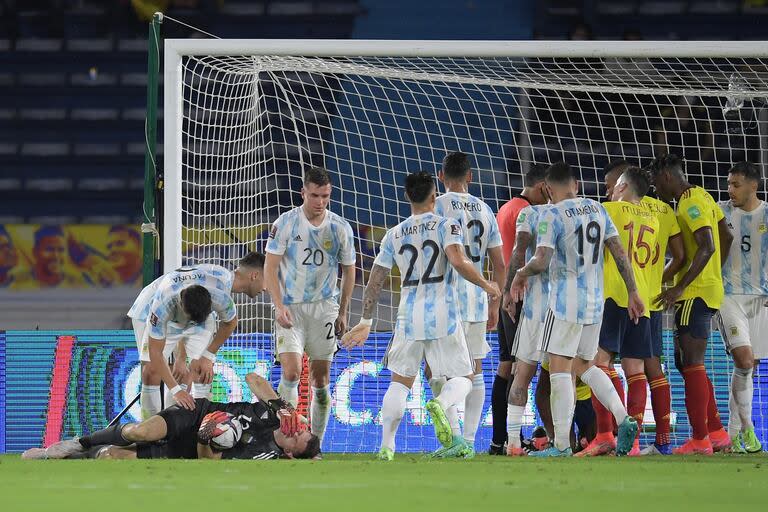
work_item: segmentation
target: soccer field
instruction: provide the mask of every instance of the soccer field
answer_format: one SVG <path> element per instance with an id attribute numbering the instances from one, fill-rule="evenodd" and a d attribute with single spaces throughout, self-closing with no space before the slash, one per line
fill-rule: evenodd
<path id="1" fill-rule="evenodd" d="M 726 510 L 736 506 L 755 506 L 756 511 L 765 505 L 765 484 L 768 473 L 768 458 L 765 454 L 752 456 L 716 456 L 707 458 L 551 459 L 543 461 L 479 455 L 473 460 L 426 460 L 418 456 L 400 454 L 393 463 L 376 462 L 368 455 L 329 455 L 322 461 L 197 461 L 166 460 L 128 461 L 21 461 L 18 456 L 0 456 L 0 493 L 5 511 L 134 510 L 191 510 L 246 507 L 250 510 L 383 510 L 387 509 L 470 510 L 538 509 L 543 510 L 598 510 L 600 503 L 623 510 Z"/>

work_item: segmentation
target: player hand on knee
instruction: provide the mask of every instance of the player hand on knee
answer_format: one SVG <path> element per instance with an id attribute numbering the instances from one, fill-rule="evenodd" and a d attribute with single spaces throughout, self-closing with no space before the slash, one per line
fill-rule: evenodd
<path id="1" fill-rule="evenodd" d="M 276 315 L 275 319 L 278 324 L 285 328 L 291 328 L 293 325 L 293 319 L 290 310 L 284 306 L 276 309 Z"/>
<path id="2" fill-rule="evenodd" d="M 213 379 L 214 369 L 214 362 L 205 357 L 200 357 L 200 358 L 192 360 L 190 364 L 190 371 L 192 374 L 194 382 L 202 384 L 211 384 Z"/>
<path id="3" fill-rule="evenodd" d="M 186 382 L 190 372 L 188 367 L 185 361 L 180 360 L 176 360 L 171 368 L 173 377 L 177 382 L 182 383 Z"/>
<path id="4" fill-rule="evenodd" d="M 182 389 L 173 394 L 174 399 L 176 403 L 180 405 L 184 408 L 190 410 L 195 410 L 195 402 L 193 397 L 186 390 Z"/>
<path id="5" fill-rule="evenodd" d="M 355 347 L 363 345 L 367 339 L 370 333 L 371 327 L 371 323 L 365 323 L 361 318 L 361 322 L 359 323 L 344 335 L 341 340 L 341 345 L 345 348 L 349 349 Z"/>

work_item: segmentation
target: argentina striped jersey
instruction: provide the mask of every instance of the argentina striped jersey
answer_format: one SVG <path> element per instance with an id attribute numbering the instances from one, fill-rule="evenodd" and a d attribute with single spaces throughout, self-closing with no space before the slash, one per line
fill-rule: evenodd
<path id="1" fill-rule="evenodd" d="M 458 299 L 457 276 L 445 253 L 445 248 L 454 244 L 463 245 L 462 229 L 457 222 L 430 212 L 412 216 L 388 231 L 382 240 L 381 247 L 374 264 L 390 269 L 396 264 L 401 273 L 401 290 L 395 331 L 404 333 L 406 340 L 435 340 L 453 333 L 461 321 Z"/>
<path id="2" fill-rule="evenodd" d="M 538 319 L 543 322 L 547 311 L 548 292 L 549 288 L 548 270 L 537 275 L 529 277 L 528 282 L 528 288 L 523 299 L 523 308 L 521 312 L 527 319 Z M 550 206 L 546 205 L 532 205 L 522 209 L 517 218 L 516 233 L 528 233 L 532 235 L 531 243 L 526 250 L 526 261 L 529 261 L 534 255 L 536 244 L 538 222 L 542 212 Z"/>
<path id="3" fill-rule="evenodd" d="M 768 295 L 768 204 L 762 201 L 756 209 L 750 212 L 734 206 L 730 200 L 719 202 L 734 238 L 730 248 L 728 257 L 723 268 L 723 281 L 725 295 Z"/>
<path id="4" fill-rule="evenodd" d="M 502 241 L 497 222 L 495 216 L 488 205 L 479 199 L 467 193 L 449 192 L 437 198 L 436 202 L 435 213 L 441 216 L 456 220 L 462 228 L 466 255 L 478 271 L 482 275 L 488 249 L 502 246 Z M 479 322 L 488 320 L 488 302 L 487 293 L 481 288 L 457 275 L 460 307 L 462 319 L 469 322 Z"/>

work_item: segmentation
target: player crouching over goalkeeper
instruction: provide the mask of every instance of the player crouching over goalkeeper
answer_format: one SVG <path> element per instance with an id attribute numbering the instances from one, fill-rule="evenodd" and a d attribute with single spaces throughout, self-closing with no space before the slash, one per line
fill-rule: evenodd
<path id="1" fill-rule="evenodd" d="M 56 443 L 47 448 L 32 448 L 21 454 L 24 459 L 103 458 L 122 459 L 149 458 L 175 458 L 248 459 L 263 460 L 281 458 L 316 458 L 320 453 L 320 440 L 306 429 L 306 421 L 295 409 L 278 396 L 267 381 L 254 373 L 246 375 L 246 381 L 253 394 L 258 398 L 258 402 L 215 403 L 205 399 L 195 399 L 195 410 L 189 410 L 179 405 L 173 405 L 142 422 L 112 426 L 85 436 Z"/>

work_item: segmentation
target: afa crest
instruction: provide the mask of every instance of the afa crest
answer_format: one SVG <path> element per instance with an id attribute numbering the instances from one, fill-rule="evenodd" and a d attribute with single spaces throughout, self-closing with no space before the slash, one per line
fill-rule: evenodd
<path id="1" fill-rule="evenodd" d="M 760 224 L 758 227 L 758 231 L 762 234 L 765 234 L 767 231 L 768 233 L 768 225 L 764 224 Z"/>
<path id="2" fill-rule="evenodd" d="M 332 249 L 333 243 L 331 239 L 327 239 L 323 241 L 323 247 L 326 251 L 330 251 Z"/>
<path id="3" fill-rule="evenodd" d="M 738 328 L 737 326 L 731 326 L 730 329 L 730 335 L 733 336 L 738 336 L 739 333 Z"/>

